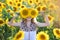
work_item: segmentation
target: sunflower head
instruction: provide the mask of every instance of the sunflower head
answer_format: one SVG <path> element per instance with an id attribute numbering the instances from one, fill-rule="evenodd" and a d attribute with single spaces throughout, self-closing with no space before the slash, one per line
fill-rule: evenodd
<path id="1" fill-rule="evenodd" d="M 39 6 L 38 5 L 36 9 L 39 11 L 41 11 L 41 7 Z"/>
<path id="2" fill-rule="evenodd" d="M 53 22 L 54 18 L 53 16 L 49 15 L 48 16 L 49 22 Z"/>
<path id="3" fill-rule="evenodd" d="M 2 3 L 0 1 L 0 7 L 2 7 Z"/>
<path id="4" fill-rule="evenodd" d="M 44 32 L 43 33 L 42 31 L 38 33 L 37 36 L 37 40 L 49 40 L 49 35 Z"/>
<path id="5" fill-rule="evenodd" d="M 6 6 L 6 4 L 3 3 L 2 6 L 4 9 Z"/>
<path id="6" fill-rule="evenodd" d="M 13 39 L 16 40 L 20 40 L 24 38 L 24 32 L 23 31 L 19 31 L 15 36 Z"/>
<path id="7" fill-rule="evenodd" d="M 15 6 L 13 6 L 13 11 L 16 12 L 18 11 L 18 8 Z"/>
<path id="8" fill-rule="evenodd" d="M 21 3 L 19 1 L 17 4 L 16 2 L 16 7 L 19 8 L 21 7 Z"/>
<path id="9" fill-rule="evenodd" d="M 51 3 L 48 5 L 50 11 L 51 10 L 56 10 L 58 8 L 55 4 Z"/>
<path id="10" fill-rule="evenodd" d="M 4 21 L 1 17 L 0 19 L 0 25 L 1 27 L 4 23 Z"/>
<path id="11" fill-rule="evenodd" d="M 31 5 L 35 2 L 32 0 L 28 0 L 28 4 Z"/>
<path id="12" fill-rule="evenodd" d="M 26 8 L 25 8 L 21 10 L 20 13 L 21 17 L 23 18 L 27 18 L 29 15 L 29 10 Z"/>
<path id="13" fill-rule="evenodd" d="M 39 12 L 35 9 L 31 9 L 30 14 L 31 17 L 33 18 L 37 17 L 38 13 Z"/>
<path id="14" fill-rule="evenodd" d="M 34 2 L 37 6 L 40 2 L 40 0 L 34 0 Z"/>
<path id="15" fill-rule="evenodd" d="M 46 11 L 47 8 L 46 5 L 42 5 L 41 7 L 41 11 Z"/>
<path id="16" fill-rule="evenodd" d="M 60 38 L 60 29 L 58 28 L 54 28 L 53 31 L 54 35 L 58 38 Z"/>
<path id="17" fill-rule="evenodd" d="M 10 1 L 6 0 L 6 3 L 10 6 L 14 6 L 14 0 L 8 0 Z"/>
<path id="18" fill-rule="evenodd" d="M 21 5 L 20 9 L 23 9 L 27 7 L 25 5 Z"/>

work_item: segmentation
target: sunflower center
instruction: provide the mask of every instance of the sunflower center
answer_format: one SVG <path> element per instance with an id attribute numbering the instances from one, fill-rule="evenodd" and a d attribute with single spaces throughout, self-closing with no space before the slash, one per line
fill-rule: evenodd
<path id="1" fill-rule="evenodd" d="M 33 2 L 30 0 L 30 4 L 31 3 Z"/>
<path id="2" fill-rule="evenodd" d="M 1 7 L 1 3 L 0 5 Z"/>
<path id="3" fill-rule="evenodd" d="M 22 34 L 20 33 L 17 37 L 17 39 L 21 38 Z"/>
<path id="4" fill-rule="evenodd" d="M 15 9 L 12 11 L 16 11 L 18 9 L 16 7 L 12 7 Z"/>
<path id="5" fill-rule="evenodd" d="M 9 3 L 12 4 L 11 0 Z"/>
<path id="6" fill-rule="evenodd" d="M 3 24 L 3 22 L 4 21 L 0 20 L 0 24 Z"/>
<path id="7" fill-rule="evenodd" d="M 60 31 L 58 30 L 56 30 L 56 33 L 60 35 Z"/>
<path id="8" fill-rule="evenodd" d="M 10 12 L 10 10 L 7 10 L 7 12 Z"/>
<path id="9" fill-rule="evenodd" d="M 38 7 L 37 10 L 40 11 L 40 7 Z"/>
<path id="10" fill-rule="evenodd" d="M 43 7 L 42 10 L 45 11 L 46 9 L 46 7 Z"/>
<path id="11" fill-rule="evenodd" d="M 52 6 L 51 4 L 50 8 L 54 8 L 53 4 Z"/>
<path id="12" fill-rule="evenodd" d="M 7 7 L 5 6 L 7 5 L 3 4 L 4 7 Z"/>
<path id="13" fill-rule="evenodd" d="M 18 1 L 16 0 L 16 4 Z"/>
<path id="14" fill-rule="evenodd" d="M 21 8 L 24 8 L 24 6 L 21 6 Z"/>
<path id="15" fill-rule="evenodd" d="M 39 37 L 44 40 L 46 38 L 44 37 L 46 36 L 42 35 Z"/>
<path id="16" fill-rule="evenodd" d="M 18 6 L 20 6 L 20 3 L 18 3 Z"/>
<path id="17" fill-rule="evenodd" d="M 21 0 L 18 1 L 21 2 Z"/>
<path id="18" fill-rule="evenodd" d="M 38 2 L 38 0 L 35 1 Z"/>
<path id="19" fill-rule="evenodd" d="M 51 19 L 51 17 L 47 17 L 49 18 L 50 21 Z"/>
<path id="20" fill-rule="evenodd" d="M 23 10 L 22 14 L 25 16 L 28 15 L 28 10 Z"/>
<path id="21" fill-rule="evenodd" d="M 35 15 L 36 12 L 33 10 L 32 12 L 31 10 L 31 15 Z"/>

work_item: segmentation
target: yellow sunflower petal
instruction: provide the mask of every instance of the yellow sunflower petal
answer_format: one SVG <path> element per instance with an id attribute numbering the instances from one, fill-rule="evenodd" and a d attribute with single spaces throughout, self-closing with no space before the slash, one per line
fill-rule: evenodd
<path id="1" fill-rule="evenodd" d="M 32 0 L 28 0 L 28 4 L 30 5 L 34 4 L 34 1 Z"/>
<path id="2" fill-rule="evenodd" d="M 14 0 L 8 0 L 10 1 L 6 0 L 6 3 L 10 6 L 14 6 Z"/>

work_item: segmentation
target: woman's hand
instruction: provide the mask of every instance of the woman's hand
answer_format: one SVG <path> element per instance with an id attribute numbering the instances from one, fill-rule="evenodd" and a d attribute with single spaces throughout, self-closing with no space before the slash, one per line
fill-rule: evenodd
<path id="1" fill-rule="evenodd" d="M 15 16 L 15 18 L 19 16 L 16 14 L 15 14 L 14 18 Z"/>
<path id="2" fill-rule="evenodd" d="M 9 22 L 8 21 L 8 25 L 11 25 L 13 23 Z"/>

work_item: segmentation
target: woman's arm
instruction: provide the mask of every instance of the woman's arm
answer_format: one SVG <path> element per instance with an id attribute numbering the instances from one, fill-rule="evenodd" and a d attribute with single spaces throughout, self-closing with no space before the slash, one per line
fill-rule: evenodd
<path id="1" fill-rule="evenodd" d="M 20 26 L 21 24 L 21 22 L 13 23 L 13 21 L 17 16 L 17 15 L 13 17 L 8 23 L 8 25 L 15 26 Z"/>
<path id="2" fill-rule="evenodd" d="M 50 25 L 49 20 L 47 15 L 43 15 L 45 19 L 45 23 L 43 23 L 37 22 L 36 18 L 34 18 L 34 22 L 38 25 L 37 26 L 41 27 L 44 26 L 49 26 Z"/>

